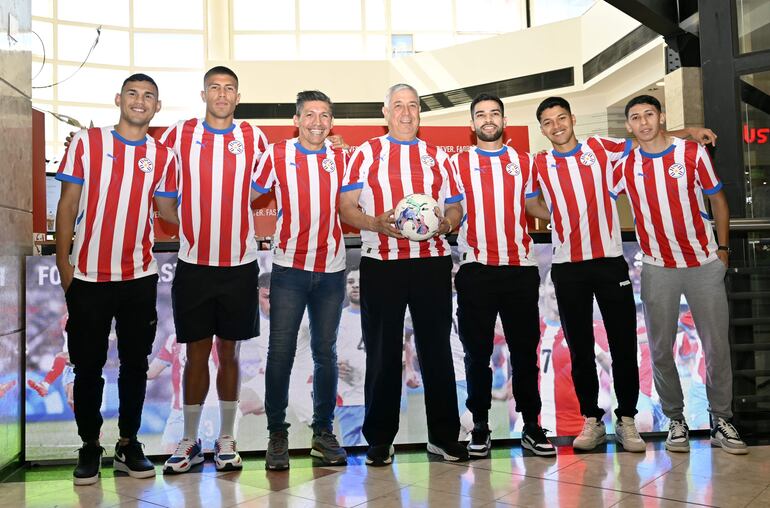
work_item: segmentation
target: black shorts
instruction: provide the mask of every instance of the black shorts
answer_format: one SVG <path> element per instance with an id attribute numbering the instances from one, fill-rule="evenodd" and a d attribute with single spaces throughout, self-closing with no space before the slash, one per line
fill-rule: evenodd
<path id="1" fill-rule="evenodd" d="M 194 342 L 215 335 L 221 339 L 232 340 L 245 340 L 259 335 L 258 292 L 259 267 L 256 261 L 243 265 L 228 267 L 209 266 L 192 264 L 178 260 L 172 287 L 172 304 L 178 343 Z"/>

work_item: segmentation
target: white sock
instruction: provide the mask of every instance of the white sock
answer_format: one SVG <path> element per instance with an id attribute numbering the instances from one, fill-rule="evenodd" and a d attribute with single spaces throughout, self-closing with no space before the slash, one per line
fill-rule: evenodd
<path id="1" fill-rule="evenodd" d="M 198 437 L 198 433 L 202 412 L 202 404 L 197 404 L 187 405 L 183 405 L 184 429 L 183 438 L 195 441 Z"/>
<path id="2" fill-rule="evenodd" d="M 235 418 L 238 407 L 238 401 L 227 401 L 219 400 L 220 412 L 220 436 L 230 436 L 234 437 L 234 432 Z"/>

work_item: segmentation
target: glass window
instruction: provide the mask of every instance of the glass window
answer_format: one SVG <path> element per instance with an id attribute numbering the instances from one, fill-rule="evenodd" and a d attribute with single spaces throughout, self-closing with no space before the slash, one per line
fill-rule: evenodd
<path id="1" fill-rule="evenodd" d="M 560 21 L 580 16 L 588 10 L 596 0 L 530 0 L 530 5 L 532 21 L 533 26 L 536 26 Z"/>
<path id="2" fill-rule="evenodd" d="M 53 17 L 53 0 L 32 0 L 31 5 L 31 12 L 32 16 L 46 17 L 51 18 Z"/>
<path id="3" fill-rule="evenodd" d="M 102 29 L 100 34 L 98 43 L 89 56 L 87 56 L 97 36 L 96 28 L 59 24 L 57 30 L 57 56 L 58 60 L 65 60 L 81 63 L 88 57 L 88 63 L 109 64 L 128 67 L 130 63 L 129 48 L 129 32 L 116 30 Z"/>
<path id="4" fill-rule="evenodd" d="M 452 0 L 391 0 L 391 26 L 394 31 L 408 32 L 452 29 L 453 20 L 452 11 Z"/>
<path id="5" fill-rule="evenodd" d="M 455 44 L 455 35 L 451 32 L 446 32 L 442 33 L 416 33 L 414 36 L 414 52 L 421 52 L 444 48 Z"/>
<path id="6" fill-rule="evenodd" d="M 386 17 L 385 2 L 381 0 L 365 0 L 365 29 L 371 31 L 382 31 L 386 30 Z"/>
<path id="7" fill-rule="evenodd" d="M 129 18 L 129 4 L 128 0 L 112 0 L 108 1 L 100 0 L 66 0 L 57 2 L 58 19 L 78 22 L 119 26 L 128 26 Z"/>
<path id="8" fill-rule="evenodd" d="M 166 33 L 134 33 L 134 65 L 141 67 L 173 67 L 202 68 L 204 63 L 204 48 L 203 35 Z"/>
<path id="9" fill-rule="evenodd" d="M 42 57 L 44 52 L 46 59 L 53 59 L 54 53 L 54 47 L 53 24 L 36 20 L 32 20 L 32 30 L 38 37 L 33 34 L 31 38 L 31 47 L 33 55 Z"/>
<path id="10" fill-rule="evenodd" d="M 299 10 L 301 30 L 321 30 L 328 31 L 361 30 L 361 0 L 300 0 L 300 6 Z"/>
<path id="11" fill-rule="evenodd" d="M 456 0 L 456 31 L 463 32 L 501 33 L 521 30 L 524 26 L 522 0 Z"/>
<path id="12" fill-rule="evenodd" d="M 46 86 L 54 83 L 53 72 L 53 65 L 49 62 L 41 67 L 41 62 L 37 62 L 33 61 L 32 64 L 32 97 L 36 100 L 52 100 L 54 97 L 54 87 Z M 44 88 L 34 88 L 36 87 L 46 87 Z"/>
<path id="13" fill-rule="evenodd" d="M 745 167 L 747 204 L 746 217 L 752 217 L 765 218 L 770 217 L 770 114 L 748 103 L 741 101 L 743 138 L 744 163 Z M 765 71 L 743 76 L 742 80 L 767 94 L 770 94 L 770 71 Z"/>
<path id="14" fill-rule="evenodd" d="M 413 54 L 414 52 L 414 45 L 413 36 L 410 34 L 394 34 L 391 36 L 392 54 L 393 57 L 398 57 Z"/>
<path id="15" fill-rule="evenodd" d="M 234 30 L 251 30 L 272 31 L 295 30 L 296 26 L 295 15 L 295 2 L 291 0 L 276 1 L 272 0 L 233 0 L 233 20 Z"/>
<path id="16" fill-rule="evenodd" d="M 297 57 L 297 42 L 294 34 L 282 34 L 248 35 L 234 35 L 234 56 L 236 60 L 295 60 Z"/>
<path id="17" fill-rule="evenodd" d="M 194 116 L 194 112 L 198 111 L 203 112 L 203 103 L 199 94 L 203 89 L 203 77 L 204 73 L 199 71 L 193 72 L 174 72 L 152 71 L 149 73 L 158 85 L 159 93 L 159 97 L 162 102 L 162 111 L 168 108 L 182 108 L 187 110 L 187 115 Z M 180 117 L 174 120 L 180 120 Z"/>
<path id="18" fill-rule="evenodd" d="M 770 3 L 766 0 L 736 0 L 739 48 L 741 53 L 745 53 L 762 50 L 770 49 L 770 22 Z"/>
<path id="19" fill-rule="evenodd" d="M 202 30 L 204 26 L 204 6 L 202 0 L 133 0 L 133 23 L 135 27 L 146 28 L 166 28 L 196 30 Z"/>
<path id="20" fill-rule="evenodd" d="M 299 59 L 304 60 L 359 60 L 364 57 L 363 36 L 356 34 L 309 34 L 300 36 L 300 48 Z"/>
<path id="21" fill-rule="evenodd" d="M 75 75 L 56 86 L 59 101 L 79 102 L 101 104 L 113 104 L 115 94 L 120 91 L 120 87 L 123 81 L 129 74 L 127 70 L 107 69 L 97 68 L 86 66 L 75 72 L 79 68 L 75 65 L 58 65 L 58 80 L 62 80 L 74 74 Z M 82 122 L 84 119 L 77 118 Z"/>
<path id="22" fill-rule="evenodd" d="M 388 59 L 388 39 L 386 35 L 367 35 L 365 38 L 366 42 L 365 55 L 365 59 L 378 60 Z"/>

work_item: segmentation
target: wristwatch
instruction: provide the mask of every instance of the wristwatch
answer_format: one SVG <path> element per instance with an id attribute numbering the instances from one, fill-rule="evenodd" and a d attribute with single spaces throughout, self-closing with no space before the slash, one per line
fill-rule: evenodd
<path id="1" fill-rule="evenodd" d="M 729 246 L 723 245 L 718 245 L 718 246 L 717 250 L 722 251 L 726 251 L 728 254 L 731 253 L 731 250 Z"/>

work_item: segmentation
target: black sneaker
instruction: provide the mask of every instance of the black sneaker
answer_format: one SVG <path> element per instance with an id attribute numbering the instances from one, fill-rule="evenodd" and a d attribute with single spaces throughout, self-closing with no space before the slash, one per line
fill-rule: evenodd
<path id="1" fill-rule="evenodd" d="M 428 453 L 442 456 L 444 461 L 455 462 L 460 462 L 469 460 L 469 453 L 465 446 L 456 441 L 452 442 L 446 443 L 435 443 L 428 442 L 427 447 Z"/>
<path id="2" fill-rule="evenodd" d="M 266 452 L 266 459 L 265 468 L 268 470 L 285 470 L 289 468 L 288 435 L 288 431 L 274 431 L 270 433 L 268 445 Z"/>
<path id="3" fill-rule="evenodd" d="M 154 477 L 156 473 L 153 463 L 148 460 L 143 452 L 143 444 L 134 438 L 125 445 L 120 445 L 120 441 L 116 445 L 113 466 L 113 470 L 123 472 L 134 478 L 147 478 Z"/>
<path id="4" fill-rule="evenodd" d="M 318 458 L 326 465 L 334 466 L 347 464 L 347 457 L 346 450 L 341 447 L 335 435 L 330 430 L 323 430 L 318 433 L 314 433 L 311 442 L 311 456 Z"/>
<path id="5" fill-rule="evenodd" d="M 521 440 L 522 447 L 539 456 L 556 456 L 556 451 L 554 447 L 547 438 L 545 434 L 545 430 L 536 424 L 525 424 L 522 431 Z"/>
<path id="6" fill-rule="evenodd" d="M 394 452 L 394 447 L 391 445 L 370 445 L 367 451 L 366 460 L 366 464 L 375 467 L 379 467 L 388 465 L 392 463 Z"/>
<path id="7" fill-rule="evenodd" d="M 85 443 L 78 451 L 78 462 L 73 474 L 73 481 L 74 485 L 90 485 L 96 483 L 100 477 L 101 457 L 105 450 L 96 442 Z"/>
<path id="8" fill-rule="evenodd" d="M 478 458 L 488 457 L 491 447 L 491 433 L 487 423 L 476 423 L 471 433 L 471 439 L 467 446 L 468 453 L 471 457 Z"/>

